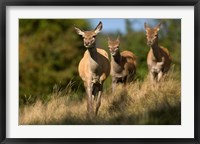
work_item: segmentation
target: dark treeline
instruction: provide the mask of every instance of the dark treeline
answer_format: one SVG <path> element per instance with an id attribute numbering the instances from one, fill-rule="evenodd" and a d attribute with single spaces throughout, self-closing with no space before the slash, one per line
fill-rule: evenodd
<path id="1" fill-rule="evenodd" d="M 20 19 L 19 22 L 19 87 L 20 105 L 32 103 L 37 99 L 48 100 L 48 94 L 52 92 L 55 87 L 59 87 L 61 89 L 65 89 L 70 84 L 70 88 L 76 92 L 75 98 L 81 99 L 84 94 L 84 90 L 82 82 L 78 74 L 78 69 L 77 71 L 78 64 L 83 55 L 83 54 L 86 49 L 83 47 L 82 38 L 75 33 L 74 28 L 75 24 L 84 30 L 91 29 L 90 21 L 86 20 L 70 19 Z M 142 80 L 145 78 L 148 72 L 146 62 L 146 58 L 149 48 L 146 44 L 145 29 L 138 30 L 133 28 L 132 25 L 136 22 L 140 21 L 140 19 L 125 19 L 126 34 L 120 34 L 120 32 L 112 33 L 100 33 L 97 37 L 97 46 L 104 48 L 107 52 L 107 35 L 115 39 L 119 34 L 121 42 L 120 49 L 123 50 L 129 50 L 135 53 L 137 57 L 137 79 Z M 181 47 L 181 20 L 165 19 L 160 20 L 149 20 L 149 26 L 155 26 L 158 22 L 162 21 L 162 26 L 159 33 L 159 44 L 168 48 L 172 56 L 173 64 L 175 64 L 175 70 L 180 73 Z M 108 79 L 105 85 L 107 90 L 110 86 L 110 80 Z M 141 25 L 144 27 L 142 22 Z"/>

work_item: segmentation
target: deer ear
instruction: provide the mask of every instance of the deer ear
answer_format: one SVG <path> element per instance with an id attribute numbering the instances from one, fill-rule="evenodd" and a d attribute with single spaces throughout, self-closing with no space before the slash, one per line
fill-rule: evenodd
<path id="1" fill-rule="evenodd" d="M 146 30 L 147 26 L 146 21 L 144 24 L 144 27 Z"/>
<path id="2" fill-rule="evenodd" d="M 97 26 L 94 31 L 95 33 L 96 34 L 97 34 L 101 31 L 102 27 L 103 26 L 101 20 Z"/>
<path id="3" fill-rule="evenodd" d="M 158 31 L 160 30 L 161 22 L 154 28 Z"/>
<path id="4" fill-rule="evenodd" d="M 120 36 L 118 34 L 117 40 L 116 40 L 119 46 L 120 44 Z"/>
<path id="5" fill-rule="evenodd" d="M 146 31 L 150 29 L 150 28 L 145 21 L 144 26 Z"/>
<path id="6" fill-rule="evenodd" d="M 77 34 L 82 35 L 83 37 L 84 33 L 84 32 L 78 28 L 74 26 L 75 29 Z"/>
<path id="7" fill-rule="evenodd" d="M 146 22 L 144 24 L 145 29 L 148 29 L 149 28 Z"/>

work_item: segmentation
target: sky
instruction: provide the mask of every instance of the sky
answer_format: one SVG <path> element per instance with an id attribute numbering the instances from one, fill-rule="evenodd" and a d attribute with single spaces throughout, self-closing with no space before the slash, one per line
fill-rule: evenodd
<path id="1" fill-rule="evenodd" d="M 88 20 L 91 22 L 92 27 L 94 27 L 95 28 L 99 22 L 100 21 L 102 21 L 103 25 L 103 27 L 102 32 L 106 33 L 107 32 L 114 32 L 112 33 L 120 31 L 123 35 L 124 34 L 126 33 L 125 24 L 125 19 L 121 18 L 98 18 L 96 19 L 92 19 Z M 132 29 L 136 30 L 134 31 L 144 30 L 144 22 L 150 23 L 153 21 L 149 19 L 130 19 L 132 23 Z"/>

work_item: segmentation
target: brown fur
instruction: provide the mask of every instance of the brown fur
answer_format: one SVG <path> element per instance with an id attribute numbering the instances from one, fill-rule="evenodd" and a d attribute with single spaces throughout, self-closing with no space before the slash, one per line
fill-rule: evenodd
<path id="1" fill-rule="evenodd" d="M 156 27 L 152 28 L 150 28 L 145 22 L 145 26 L 144 24 L 146 31 L 147 43 L 150 47 L 150 49 L 148 53 L 147 60 L 148 67 L 150 76 L 152 81 L 160 81 L 163 76 L 163 74 L 167 72 L 170 68 L 171 62 L 171 57 L 169 53 L 168 49 L 158 45 L 158 33 L 161 24 L 158 24 Z M 162 68 L 156 73 L 152 73 L 153 70 L 151 70 L 157 66 L 157 63 L 161 62 L 163 60 Z"/>
<path id="2" fill-rule="evenodd" d="M 103 83 L 108 76 L 110 72 L 110 64 L 107 63 L 109 63 L 108 58 L 109 60 L 107 52 L 105 50 L 98 48 L 97 49 L 98 54 L 98 59 L 97 64 L 100 66 L 96 66 L 98 67 L 92 72 L 95 72 L 100 76 L 99 83 Z M 88 49 L 84 54 L 84 56 L 81 60 L 78 67 L 79 74 L 83 81 L 87 83 L 89 83 L 89 80 L 91 76 L 90 63 L 89 64 L 88 60 L 90 56 Z M 103 65 L 104 64 L 106 65 Z"/>
<path id="3" fill-rule="evenodd" d="M 103 88 L 103 84 L 110 72 L 110 64 L 107 52 L 105 50 L 98 48 L 95 47 L 95 36 L 99 33 L 102 28 L 102 23 L 100 22 L 94 30 L 89 31 L 85 31 L 85 32 L 76 27 L 75 28 L 76 32 L 83 37 L 84 45 L 87 49 L 85 53 L 79 64 L 78 68 L 79 74 L 84 83 L 85 89 L 88 97 L 87 106 L 88 115 L 91 119 L 92 118 L 94 114 L 94 101 L 96 98 L 96 107 L 95 114 L 97 115 L 99 108 L 101 104 L 101 96 Z"/>
<path id="4" fill-rule="evenodd" d="M 121 83 L 126 84 L 126 82 L 130 82 L 133 81 L 134 77 L 136 73 L 136 57 L 132 52 L 125 50 L 127 51 L 120 52 L 119 49 L 119 45 L 120 43 L 119 38 L 116 40 L 111 40 L 109 37 L 108 42 L 108 46 L 110 51 L 111 57 L 111 69 L 112 83 L 112 87 L 113 91 L 114 91 L 116 84 L 120 82 Z"/>

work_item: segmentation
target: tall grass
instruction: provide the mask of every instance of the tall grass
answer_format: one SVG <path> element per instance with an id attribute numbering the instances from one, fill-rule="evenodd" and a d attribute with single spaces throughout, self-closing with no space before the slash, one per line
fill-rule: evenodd
<path id="1" fill-rule="evenodd" d="M 24 125 L 53 125 L 67 125 L 84 124 L 91 125 L 89 124 L 102 125 L 167 125 L 181 125 L 181 87 L 180 76 L 173 72 L 169 72 L 165 79 L 158 84 L 154 85 L 150 82 L 148 77 L 143 81 L 136 81 L 132 83 L 125 86 L 119 85 L 113 95 L 109 89 L 103 92 L 102 101 L 98 116 L 92 120 L 87 118 L 86 105 L 87 102 L 86 97 L 81 100 L 73 100 L 72 97 L 76 95 L 76 91 L 70 91 L 70 84 L 66 91 L 58 89 L 60 88 L 55 88 L 52 94 L 49 95 L 50 98 L 47 103 L 41 100 L 37 100 L 34 104 L 24 106 L 20 108 L 19 117 L 19 124 Z"/>

